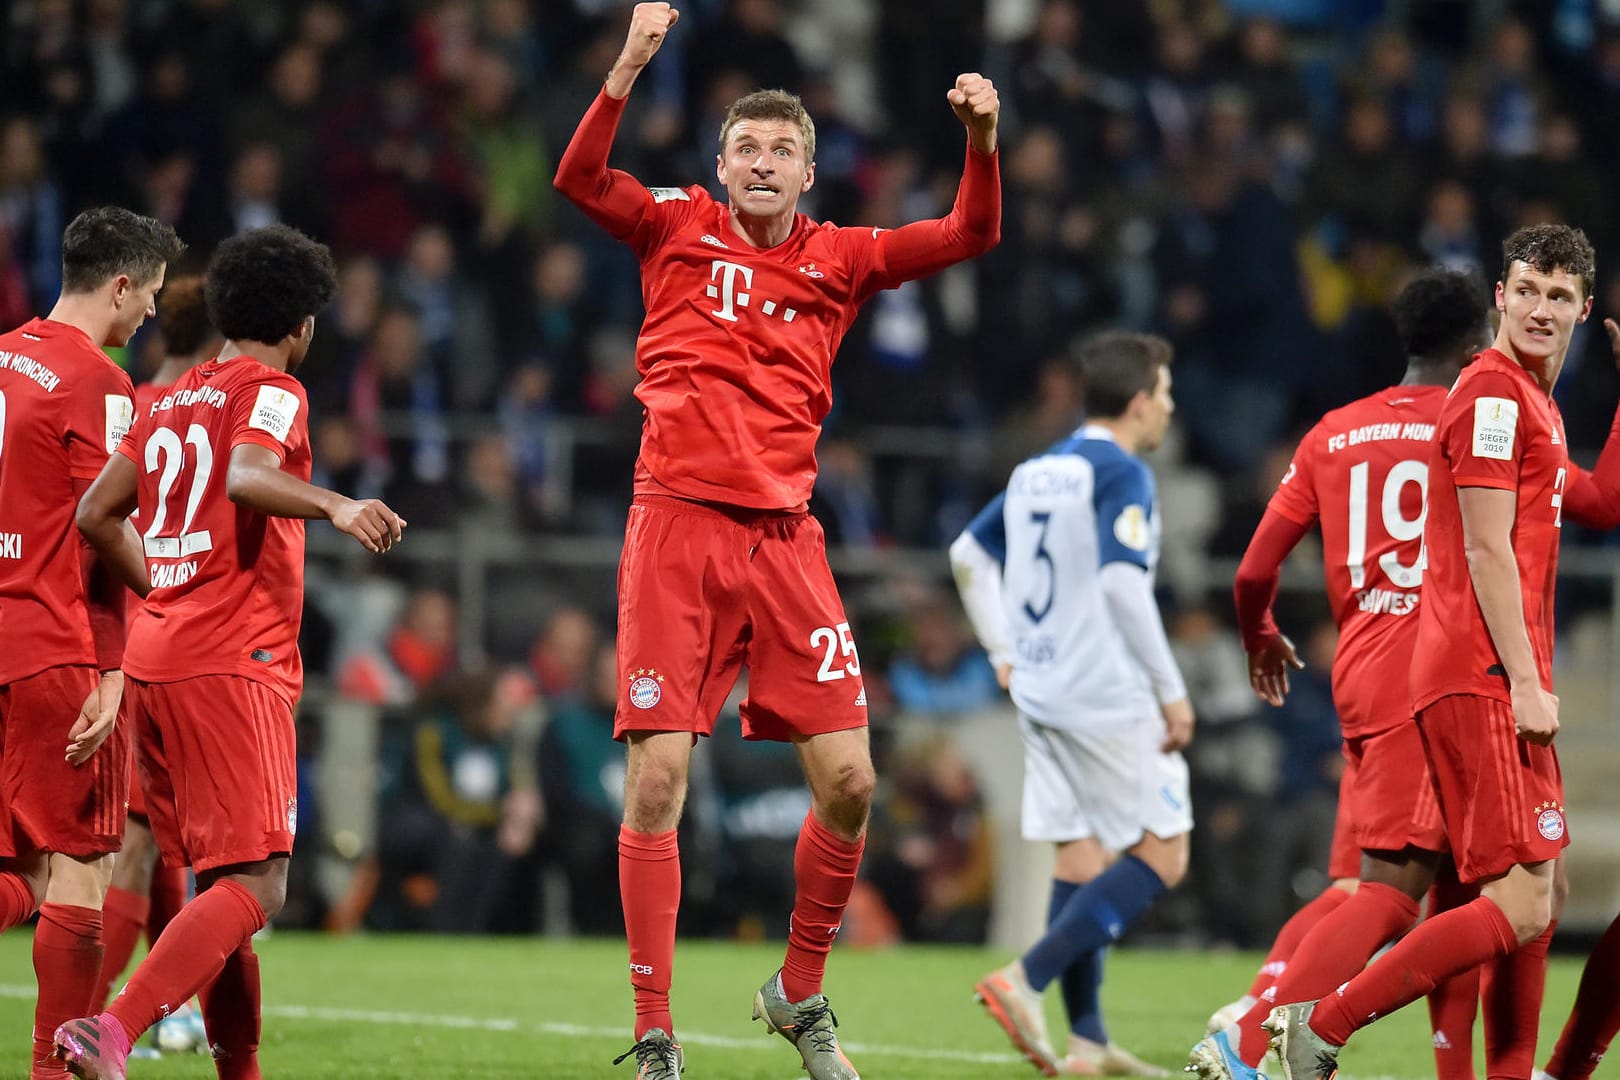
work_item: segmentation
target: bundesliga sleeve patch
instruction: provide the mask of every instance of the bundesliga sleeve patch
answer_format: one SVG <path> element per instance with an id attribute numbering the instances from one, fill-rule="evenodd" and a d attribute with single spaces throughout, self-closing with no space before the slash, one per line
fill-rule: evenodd
<path id="1" fill-rule="evenodd" d="M 284 389 L 269 384 L 260 387 L 248 426 L 269 432 L 284 443 L 290 431 L 299 406 L 299 401 L 296 395 Z"/>
<path id="2" fill-rule="evenodd" d="M 657 204 L 669 201 L 690 201 L 690 196 L 684 189 L 676 187 L 657 187 L 648 189 Z"/>
<path id="3" fill-rule="evenodd" d="M 1143 552 L 1147 551 L 1151 542 L 1151 533 L 1144 508 L 1139 505 L 1132 504 L 1125 507 L 1115 520 L 1113 530 L 1115 538 L 1124 546 L 1134 551 Z"/>
<path id="4" fill-rule="evenodd" d="M 1473 457 L 1508 461 L 1512 460 L 1519 406 L 1515 400 L 1499 397 L 1481 397 L 1475 401 L 1472 452 Z"/>
<path id="5" fill-rule="evenodd" d="M 105 427 L 104 434 L 107 453 L 113 454 L 133 424 L 133 402 L 131 398 L 121 395 L 105 395 Z"/>

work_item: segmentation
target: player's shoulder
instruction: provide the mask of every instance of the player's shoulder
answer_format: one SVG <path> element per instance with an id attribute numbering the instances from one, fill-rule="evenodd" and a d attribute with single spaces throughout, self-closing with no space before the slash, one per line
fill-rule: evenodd
<path id="1" fill-rule="evenodd" d="M 1494 349 L 1489 349 L 1479 355 L 1474 362 L 1464 368 L 1448 395 L 1447 409 L 1482 397 L 1508 398 L 1521 401 L 1530 399 L 1538 389 L 1531 376 L 1519 365 Z"/>

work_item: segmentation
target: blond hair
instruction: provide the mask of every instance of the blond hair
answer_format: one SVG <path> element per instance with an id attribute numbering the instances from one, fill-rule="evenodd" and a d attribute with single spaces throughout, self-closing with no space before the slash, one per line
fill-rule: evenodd
<path id="1" fill-rule="evenodd" d="M 780 89 L 755 91 L 733 102 L 728 108 L 719 133 L 720 149 L 724 153 L 731 134 L 737 123 L 744 120 L 781 121 L 797 124 L 803 140 L 806 162 L 815 161 L 816 134 L 813 121 L 798 95 Z"/>

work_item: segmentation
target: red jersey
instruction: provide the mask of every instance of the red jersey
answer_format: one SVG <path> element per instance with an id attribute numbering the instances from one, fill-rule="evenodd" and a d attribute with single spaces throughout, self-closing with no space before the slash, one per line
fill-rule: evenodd
<path id="1" fill-rule="evenodd" d="M 760 509 L 803 509 L 816 478 L 815 444 L 831 404 L 830 365 L 861 304 L 878 291 L 936 271 L 991 248 L 999 235 L 1000 195 L 996 156 L 970 151 L 953 214 L 890 231 L 819 224 L 799 213 L 787 240 L 769 249 L 755 249 L 731 229 L 729 209 L 700 187 L 646 189 L 627 174 L 606 168 L 608 153 L 624 103 L 602 93 L 588 111 L 559 166 L 556 185 L 590 216 L 639 255 L 646 315 L 637 342 L 638 398 L 645 407 L 640 464 L 650 476 L 638 476 L 637 493 L 663 493 Z"/>
<path id="2" fill-rule="evenodd" d="M 1523 367 L 1495 350 L 1487 350 L 1463 373 L 1445 401 L 1430 457 L 1429 513 L 1424 536 L 1430 565 L 1410 679 L 1415 710 L 1449 694 L 1473 694 L 1510 702 L 1509 681 L 1481 614 L 1466 560 L 1457 491 L 1458 487 L 1487 487 L 1516 492 L 1517 506 L 1511 541 L 1520 578 L 1525 625 L 1543 688 L 1552 691 L 1553 603 L 1563 495 L 1570 469 L 1562 421 L 1556 405 Z"/>
<path id="3" fill-rule="evenodd" d="M 73 524 L 80 490 L 96 478 L 129 427 L 133 411 L 131 380 L 80 329 L 50 320 L 36 319 L 0 337 L 0 686 L 59 665 L 96 663 L 97 657 L 87 601 L 87 570 L 93 559 Z"/>
<path id="4" fill-rule="evenodd" d="M 305 392 L 298 380 L 246 356 L 222 362 L 213 359 L 186 372 L 142 412 L 118 449 L 141 470 L 137 507 L 153 590 L 131 623 L 123 664 L 126 673 L 147 682 L 169 682 L 201 675 L 236 675 L 264 683 L 295 703 L 302 689 L 302 667 L 297 645 L 303 604 L 305 522 L 264 515 L 232 503 L 225 490 L 231 450 L 243 444 L 261 445 L 281 457 L 283 471 L 307 482 L 312 474 Z"/>
<path id="5" fill-rule="evenodd" d="M 1300 442 L 1288 471 L 1269 504 L 1271 510 L 1307 528 L 1320 520 L 1328 595 L 1340 634 L 1333 667 L 1334 693 L 1379 685 L 1409 664 L 1417 633 L 1417 612 L 1425 568 L 1423 541 L 1429 448 L 1447 391 L 1444 386 L 1394 386 L 1327 413 Z M 1404 707 L 1363 717 L 1358 710 L 1340 709 L 1346 737 L 1371 734 L 1410 718 Z"/>

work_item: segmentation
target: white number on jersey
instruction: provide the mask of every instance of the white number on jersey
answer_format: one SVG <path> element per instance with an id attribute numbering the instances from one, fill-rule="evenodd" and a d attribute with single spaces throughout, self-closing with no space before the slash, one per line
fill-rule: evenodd
<path id="1" fill-rule="evenodd" d="M 1554 492 L 1551 498 L 1551 503 L 1555 510 L 1555 527 L 1561 528 L 1561 520 L 1563 495 L 1567 474 L 1567 468 L 1560 467 L 1556 474 Z M 0 428 L 3 428 L 3 411 L 0 411 Z"/>
<path id="2" fill-rule="evenodd" d="M 1407 458 L 1395 464 L 1386 476 L 1379 501 L 1383 528 L 1387 535 L 1398 544 L 1407 544 L 1415 540 L 1419 542 L 1412 563 L 1402 563 L 1400 550 L 1388 550 L 1379 559 L 1379 565 L 1392 584 L 1404 589 L 1418 588 L 1427 559 L 1421 541 L 1425 521 L 1428 472 L 1426 462 Z M 1363 461 L 1352 467 L 1350 473 L 1347 563 L 1352 587 L 1358 589 L 1365 588 L 1370 464 Z M 1420 508 L 1416 518 L 1406 518 L 1401 505 L 1402 492 L 1407 483 L 1418 483 L 1420 491 Z"/>
<path id="3" fill-rule="evenodd" d="M 4 393 L 0 391 L 0 454 L 3 454 L 6 423 L 6 399 Z"/>
<path id="4" fill-rule="evenodd" d="M 817 676 L 818 682 L 837 681 L 849 676 L 860 676 L 860 670 L 849 622 L 841 622 L 835 627 L 821 627 L 813 631 L 810 637 L 810 644 L 813 649 L 825 647 L 825 654 Z M 835 659 L 840 653 L 851 659 L 841 668 L 834 668 Z"/>
<path id="5" fill-rule="evenodd" d="M 208 529 L 193 533 L 191 527 L 204 492 L 211 476 L 214 455 L 206 429 L 198 424 L 190 424 L 184 444 L 174 430 L 166 426 L 157 427 L 148 439 L 145 452 L 145 470 L 150 473 L 162 468 L 158 483 L 157 502 L 151 523 L 144 535 L 145 554 L 155 558 L 178 558 L 212 549 L 212 540 Z M 166 533 L 168 502 L 178 480 L 185 470 L 186 446 L 195 448 L 195 465 L 190 474 L 189 490 L 183 519 L 177 533 Z"/>

